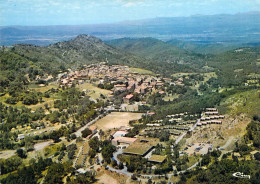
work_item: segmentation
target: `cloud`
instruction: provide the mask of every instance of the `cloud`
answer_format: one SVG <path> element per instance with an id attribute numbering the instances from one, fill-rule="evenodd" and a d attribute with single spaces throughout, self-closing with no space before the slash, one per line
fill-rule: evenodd
<path id="1" fill-rule="evenodd" d="M 137 5 L 136 4 L 132 2 L 129 2 L 123 5 L 125 7 L 129 7 Z"/>

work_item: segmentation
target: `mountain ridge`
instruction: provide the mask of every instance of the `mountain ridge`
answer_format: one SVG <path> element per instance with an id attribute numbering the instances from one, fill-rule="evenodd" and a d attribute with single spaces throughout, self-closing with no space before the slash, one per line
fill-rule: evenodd
<path id="1" fill-rule="evenodd" d="M 260 37 L 256 34 L 260 29 L 259 25 L 260 23 L 260 19 L 259 12 L 254 13 L 246 13 L 231 15 L 215 15 L 188 17 L 183 17 L 157 18 L 132 21 L 128 21 L 124 23 L 98 24 L 99 25 L 73 25 L 69 26 L 64 25 L 56 26 L 14 26 L 0 27 L 0 44 L 8 46 L 18 43 L 29 43 L 44 46 L 55 43 L 55 42 L 68 40 L 80 34 L 88 34 L 99 37 L 103 40 L 108 40 L 126 37 L 151 37 L 166 41 L 173 39 L 180 39 L 183 41 L 187 41 L 215 43 L 219 42 L 234 43 L 241 43 L 260 42 Z M 15 28 L 15 30 L 10 31 L 6 28 Z"/>

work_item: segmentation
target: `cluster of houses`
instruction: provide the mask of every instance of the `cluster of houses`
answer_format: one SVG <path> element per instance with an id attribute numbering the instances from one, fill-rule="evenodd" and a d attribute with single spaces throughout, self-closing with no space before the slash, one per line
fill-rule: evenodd
<path id="1" fill-rule="evenodd" d="M 222 124 L 222 121 L 220 121 L 226 117 L 222 115 L 219 115 L 218 109 L 214 108 L 206 108 L 206 112 L 203 114 L 205 115 L 200 118 L 200 123 L 196 124 L 199 126 L 210 124 Z"/>
<path id="2" fill-rule="evenodd" d="M 123 92 L 127 92 L 127 95 L 123 97 L 123 101 L 128 104 L 134 101 L 134 93 L 142 95 L 157 90 L 162 94 L 166 92 L 162 90 L 165 83 L 170 83 L 172 79 L 166 78 L 162 78 L 150 75 L 144 75 L 133 72 L 131 70 L 128 66 L 114 65 L 108 65 L 105 63 L 96 63 L 98 64 L 85 65 L 83 70 L 79 70 L 75 71 L 70 70 L 67 72 L 58 75 L 58 80 L 60 87 L 65 86 L 70 88 L 73 84 L 81 84 L 86 82 L 90 82 L 96 84 L 109 84 L 113 85 L 112 92 L 113 90 L 113 94 L 119 94 Z M 112 93 L 109 97 L 113 97 Z"/>
<path id="3" fill-rule="evenodd" d="M 164 126 L 156 127 L 148 128 L 144 129 L 145 132 L 150 131 L 165 130 L 172 130 L 170 129 L 181 130 L 186 131 L 190 129 L 191 128 L 187 126 L 183 126 L 175 125 L 177 126 L 172 126 L 168 125 L 170 126 Z"/>

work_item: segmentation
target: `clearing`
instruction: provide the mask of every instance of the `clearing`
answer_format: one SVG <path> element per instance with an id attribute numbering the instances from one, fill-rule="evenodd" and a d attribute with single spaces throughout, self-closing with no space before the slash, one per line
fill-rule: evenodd
<path id="1" fill-rule="evenodd" d="M 141 74 L 146 74 L 153 75 L 155 74 L 151 71 L 145 69 L 137 68 L 130 68 L 130 71 L 135 72 Z"/>
<path id="2" fill-rule="evenodd" d="M 93 125 L 97 126 L 99 129 L 106 130 L 115 128 L 119 128 L 122 126 L 129 126 L 129 121 L 134 120 L 140 119 L 142 115 L 142 113 L 138 113 L 120 112 L 113 112 L 111 113 L 99 120 Z"/>
<path id="3" fill-rule="evenodd" d="M 57 89 L 59 86 L 57 82 L 51 82 L 53 83 L 49 83 L 48 85 L 41 87 L 39 85 L 35 84 L 31 84 L 28 86 L 30 89 L 34 89 L 35 91 L 44 93 L 45 92 L 53 88 L 53 89 Z"/>
<path id="4" fill-rule="evenodd" d="M 119 184 L 119 182 L 115 179 L 107 174 L 104 174 L 98 178 L 96 179 L 98 179 L 98 183 L 103 184 Z"/>
<path id="5" fill-rule="evenodd" d="M 87 90 L 87 95 L 95 99 L 100 98 L 100 94 L 102 94 L 106 96 L 107 96 L 107 95 L 112 93 L 112 91 L 104 89 L 99 88 L 90 83 L 83 83 L 85 84 L 81 84 L 77 85 L 77 89 L 78 88 L 82 91 L 83 89 Z"/>

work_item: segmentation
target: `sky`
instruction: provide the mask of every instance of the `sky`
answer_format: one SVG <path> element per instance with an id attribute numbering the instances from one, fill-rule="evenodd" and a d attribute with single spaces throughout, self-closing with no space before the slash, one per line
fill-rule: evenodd
<path id="1" fill-rule="evenodd" d="M 232 14 L 254 11 L 260 11 L 260 0 L 0 0 L 0 26 L 19 25 L 28 26 L 51 25 L 72 25 L 95 24 L 119 22 L 129 20 L 145 19 L 159 17 L 179 17 L 195 15 Z"/>

